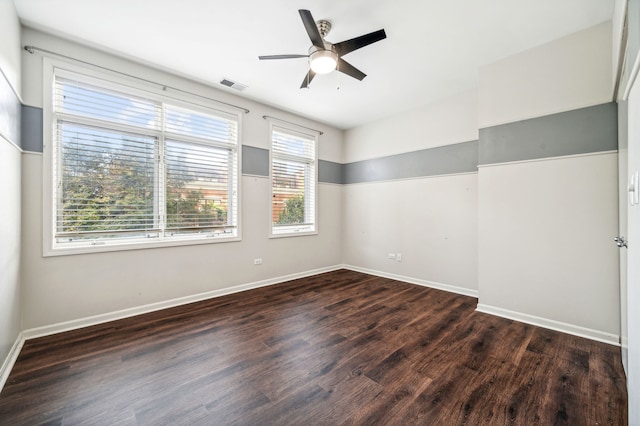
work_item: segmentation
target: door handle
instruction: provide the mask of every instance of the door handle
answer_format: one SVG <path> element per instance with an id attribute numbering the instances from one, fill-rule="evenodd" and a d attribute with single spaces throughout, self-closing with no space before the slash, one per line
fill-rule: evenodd
<path id="1" fill-rule="evenodd" d="M 619 236 L 621 237 L 615 237 L 614 240 L 619 248 L 628 248 L 627 242 L 623 236 Z"/>

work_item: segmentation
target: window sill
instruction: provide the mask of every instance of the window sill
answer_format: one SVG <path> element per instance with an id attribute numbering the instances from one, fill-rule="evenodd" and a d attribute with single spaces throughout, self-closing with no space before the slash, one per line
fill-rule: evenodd
<path id="1" fill-rule="evenodd" d="M 59 247 L 53 248 L 44 246 L 43 257 L 50 257 L 70 255 L 76 255 L 108 252 L 151 249 L 190 246 L 208 244 L 214 244 L 230 242 L 238 242 L 242 240 L 240 236 L 234 237 L 212 237 L 204 239 L 180 239 L 149 242 L 109 242 L 104 244 L 87 246 L 88 245 L 80 245 L 65 247 Z"/>
<path id="2" fill-rule="evenodd" d="M 286 238 L 292 237 L 307 236 L 311 236 L 318 235 L 318 231 L 316 230 L 314 231 L 309 231 L 291 232 L 275 234 L 270 234 L 269 238 L 271 239 Z"/>

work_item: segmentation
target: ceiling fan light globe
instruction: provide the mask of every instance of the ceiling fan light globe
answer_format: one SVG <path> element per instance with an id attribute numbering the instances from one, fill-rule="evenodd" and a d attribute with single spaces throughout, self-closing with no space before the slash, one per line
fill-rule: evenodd
<path id="1" fill-rule="evenodd" d="M 323 50 L 321 51 L 317 51 L 311 54 L 310 59 L 310 66 L 313 71 L 317 74 L 326 74 L 336 69 L 337 61 L 337 55 L 335 52 L 327 50 Z"/>

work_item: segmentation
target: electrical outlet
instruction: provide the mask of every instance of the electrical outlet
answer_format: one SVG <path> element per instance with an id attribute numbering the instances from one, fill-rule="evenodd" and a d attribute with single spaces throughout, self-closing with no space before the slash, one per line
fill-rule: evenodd
<path id="1" fill-rule="evenodd" d="M 262 264 L 262 260 L 261 258 L 257 258 L 255 259 L 254 260 L 254 265 L 260 265 Z"/>
<path id="2" fill-rule="evenodd" d="M 403 261 L 402 260 L 402 255 L 401 253 L 397 253 L 396 256 L 396 260 L 399 262 Z"/>
<path id="3" fill-rule="evenodd" d="M 390 259 L 395 260 L 396 258 L 396 254 L 394 253 L 388 253 L 388 259 Z"/>

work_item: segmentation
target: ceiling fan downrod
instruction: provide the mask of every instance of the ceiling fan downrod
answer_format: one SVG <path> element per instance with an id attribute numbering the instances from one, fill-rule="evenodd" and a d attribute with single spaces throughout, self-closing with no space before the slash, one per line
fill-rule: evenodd
<path id="1" fill-rule="evenodd" d="M 327 20 L 318 20 L 316 23 L 317 26 L 320 34 L 323 40 L 325 39 L 325 38 L 329 33 L 332 27 L 331 22 Z"/>

